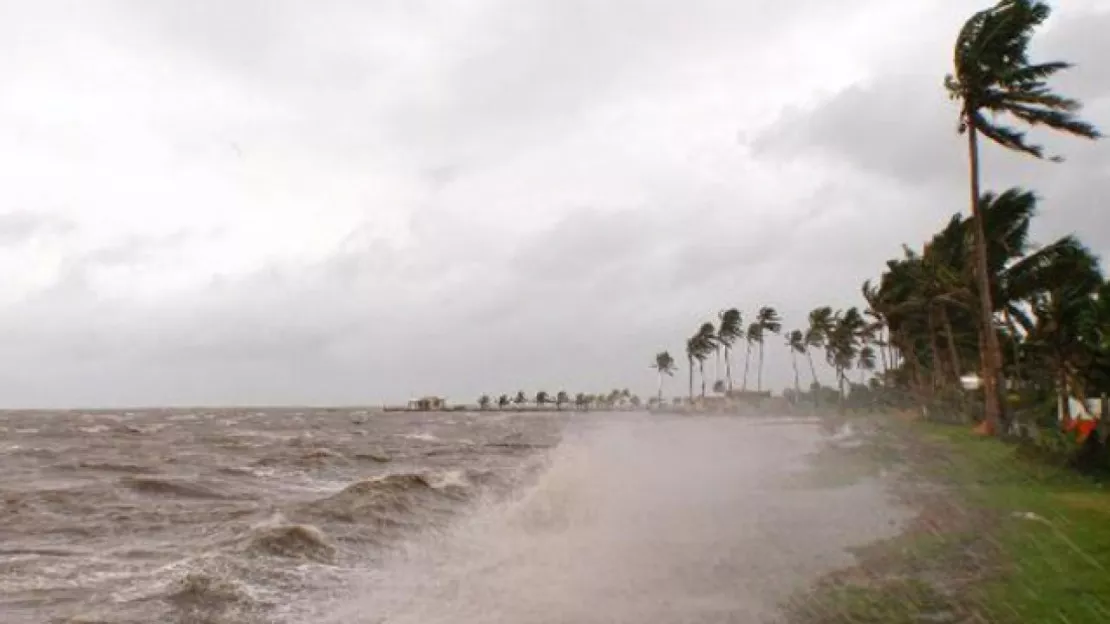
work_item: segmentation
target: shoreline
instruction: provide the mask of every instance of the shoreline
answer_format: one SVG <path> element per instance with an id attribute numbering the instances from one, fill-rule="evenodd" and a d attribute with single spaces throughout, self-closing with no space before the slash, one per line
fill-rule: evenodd
<path id="1" fill-rule="evenodd" d="M 965 427 L 928 424 L 903 416 L 886 415 L 843 419 L 857 428 L 853 443 L 837 449 L 839 456 L 851 459 L 858 473 L 846 475 L 847 482 L 880 473 L 894 473 L 887 486 L 892 497 L 914 514 L 899 535 L 855 550 L 856 564 L 822 576 L 814 585 L 791 598 L 784 606 L 790 624 L 891 624 L 919 622 L 1029 622 L 1060 621 L 1081 624 L 1107 621 L 1110 605 L 1110 497 L 1101 484 L 1063 469 L 1020 457 L 1014 447 L 997 440 L 976 437 Z"/>

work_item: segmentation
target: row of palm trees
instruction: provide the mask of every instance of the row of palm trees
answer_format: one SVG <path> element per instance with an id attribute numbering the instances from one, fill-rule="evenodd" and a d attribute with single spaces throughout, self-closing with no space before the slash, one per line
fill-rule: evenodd
<path id="1" fill-rule="evenodd" d="M 903 257 L 891 260 L 876 286 L 865 283 L 866 315 L 853 308 L 838 314 L 825 307 L 812 311 L 808 328 L 787 333 L 795 367 L 797 355 L 805 354 L 816 381 L 811 352 L 822 346 L 843 390 L 847 369 L 874 367 L 876 347 L 883 360 L 883 381 L 912 389 L 923 397 L 960 383 L 962 375 L 977 370 L 983 386 L 983 430 L 993 434 L 1008 420 L 1008 388 L 1050 392 L 1062 398 L 1110 391 L 1110 290 L 1095 257 L 1075 237 L 1066 237 L 1036 249 L 1027 237 L 1038 199 L 1031 192 L 1016 188 L 997 193 L 981 189 L 980 137 L 1009 151 L 1059 162 L 1010 122 L 1047 128 L 1080 138 L 1099 139 L 1100 131 L 1077 116 L 1082 103 L 1053 91 L 1047 81 L 1071 66 L 1065 61 L 1034 62 L 1028 53 L 1035 31 L 1048 19 L 1052 9 L 1041 0 L 1001 0 L 971 16 L 958 33 L 954 48 L 954 69 L 943 82 L 951 98 L 959 103 L 959 133 L 967 137 L 970 187 L 970 215 L 955 215 L 920 251 L 905 249 Z M 741 322 L 730 320 L 729 330 L 706 323 L 687 343 L 692 398 L 694 363 L 701 372 L 709 355 L 724 348 L 726 359 L 737 339 L 748 341 L 748 363 L 753 343 L 763 347 L 762 336 L 771 330 L 757 315 L 756 333 L 735 331 Z M 655 365 L 661 376 L 674 374 L 673 358 L 661 352 Z"/>
<path id="2" fill-rule="evenodd" d="M 878 348 L 888 345 L 882 338 L 882 324 L 876 320 L 867 320 L 857 307 L 853 307 L 840 312 L 825 305 L 809 312 L 806 328 L 786 331 L 785 344 L 792 356 L 795 396 L 801 396 L 802 390 L 797 358 L 800 354 L 807 359 L 811 377 L 810 387 L 821 387 L 813 357 L 814 351 L 824 351 L 825 361 L 835 370 L 839 395 L 846 396 L 849 370 L 858 369 L 861 384 L 865 375 L 876 370 Z M 753 347 L 757 354 L 756 392 L 762 393 L 764 346 L 769 335 L 780 335 L 782 331 L 782 318 L 774 308 L 766 306 L 759 309 L 753 322 L 743 329 L 742 313 L 734 307 L 719 314 L 719 323 L 704 322 L 686 342 L 686 353 L 689 365 L 689 399 L 694 400 L 694 373 L 696 368 L 701 381 L 701 398 L 706 397 L 708 387 L 703 364 L 714 353 L 724 356 L 726 379 L 718 378 L 712 386 L 715 393 L 730 395 L 734 393 L 730 359 L 732 350 L 739 340 L 746 342 L 745 363 L 740 392 L 746 392 Z M 676 361 L 667 350 L 656 354 L 652 367 L 659 375 L 658 401 L 663 402 L 663 384 L 665 377 L 673 376 L 677 369 Z M 885 350 L 883 354 L 884 370 L 887 359 Z"/>
<path id="3" fill-rule="evenodd" d="M 545 405 L 555 405 L 559 410 L 572 403 L 572 399 L 566 391 L 559 391 L 554 396 L 545 391 L 538 391 L 531 400 L 524 391 L 518 391 L 515 396 L 511 397 L 507 394 L 502 394 L 495 400 L 489 395 L 482 395 L 477 401 L 480 410 L 489 410 L 495 405 L 502 410 L 511 406 L 522 407 L 530 404 L 542 409 Z M 584 393 L 577 393 L 573 398 L 573 405 L 579 409 L 608 409 L 625 406 L 637 407 L 641 406 L 641 399 L 626 388 L 612 390 L 607 393 L 590 394 Z"/>

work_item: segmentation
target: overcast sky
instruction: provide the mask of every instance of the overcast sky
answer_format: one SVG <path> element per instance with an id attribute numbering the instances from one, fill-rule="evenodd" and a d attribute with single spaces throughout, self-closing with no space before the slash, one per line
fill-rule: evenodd
<path id="1" fill-rule="evenodd" d="M 433 392 L 471 401 L 481 392 L 596 391 L 618 386 L 653 392 L 650 363 L 655 352 L 667 348 L 681 360 L 685 336 L 724 307 L 776 306 L 792 329 L 813 306 L 859 304 L 859 286 L 907 243 L 916 244 L 967 204 L 965 149 L 942 84 L 960 22 L 987 2 L 967 0 L 377 0 L 0 0 L 0 404 L 11 407 L 183 404 L 375 404 Z M 990 188 L 1025 185 L 1042 195 L 1039 241 L 1076 231 L 1100 254 L 1110 254 L 1110 143 L 1049 140 L 1068 162 L 1058 166 L 987 150 L 985 180 Z M 1110 130 L 1110 6 L 1103 0 L 1068 0 L 1038 38 L 1034 54 L 1077 63 L 1056 85 L 1086 102 L 1085 117 Z M 793 378 L 780 338 L 769 339 L 764 383 L 779 389 Z M 671 388 L 684 391 L 685 369 Z"/>

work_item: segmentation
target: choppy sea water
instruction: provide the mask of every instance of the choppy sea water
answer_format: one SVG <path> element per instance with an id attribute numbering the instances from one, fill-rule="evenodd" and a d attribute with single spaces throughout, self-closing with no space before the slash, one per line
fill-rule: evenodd
<path id="1" fill-rule="evenodd" d="M 636 414 L 384 413 L 365 410 L 159 410 L 135 412 L 10 412 L 0 414 L 0 623 L 346 623 L 417 624 L 692 623 L 773 622 L 781 601 L 828 569 L 851 562 L 844 549 L 890 534 L 895 513 L 879 485 L 869 482 L 839 489 L 796 486 L 823 437 L 813 422 Z"/>

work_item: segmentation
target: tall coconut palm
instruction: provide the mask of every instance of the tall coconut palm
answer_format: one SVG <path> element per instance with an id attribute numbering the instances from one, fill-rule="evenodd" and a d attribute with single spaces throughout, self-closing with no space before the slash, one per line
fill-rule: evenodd
<path id="1" fill-rule="evenodd" d="M 765 306 L 760 309 L 757 314 L 757 321 L 761 329 L 758 342 L 759 346 L 759 363 L 757 377 L 757 391 L 762 391 L 762 375 L 764 356 L 764 342 L 763 338 L 766 333 L 777 335 L 781 332 L 781 318 L 774 308 Z"/>
<path id="2" fill-rule="evenodd" d="M 812 349 L 821 349 L 825 348 L 828 337 L 834 325 L 834 314 L 832 308 L 827 305 L 813 309 L 808 316 L 809 325 L 805 332 L 805 339 L 807 347 L 806 354 L 814 384 L 820 386 L 812 356 Z"/>
<path id="3" fill-rule="evenodd" d="M 731 367 L 731 350 L 736 341 L 743 337 L 742 314 L 735 307 L 720 313 L 720 321 L 717 332 L 717 340 L 723 348 L 726 371 L 727 389 L 731 393 L 733 389 L 733 383 Z"/>
<path id="4" fill-rule="evenodd" d="M 796 396 L 801 395 L 800 381 L 797 360 L 798 353 L 807 354 L 807 346 L 804 333 L 800 330 L 792 330 L 787 335 L 786 344 L 791 352 L 792 363 Z"/>
<path id="5" fill-rule="evenodd" d="M 746 393 L 752 348 L 752 345 L 758 342 L 761 343 L 763 339 L 763 328 L 757 321 L 749 325 L 743 336 L 746 342 L 745 363 L 742 381 L 742 386 L 741 391 Z"/>
<path id="6" fill-rule="evenodd" d="M 699 329 L 696 335 L 698 340 L 699 348 L 698 352 L 695 357 L 698 361 L 699 369 L 699 374 L 701 381 L 701 395 L 704 399 L 706 395 L 706 380 L 704 372 L 704 362 L 708 358 L 709 354 L 717 350 L 718 346 L 716 336 L 716 329 L 712 323 L 704 323 Z"/>
<path id="7" fill-rule="evenodd" d="M 1042 125 L 1076 136 L 1094 139 L 1100 136 L 1097 128 L 1075 116 L 1081 106 L 1079 101 L 1053 93 L 1046 81 L 1071 65 L 1060 61 L 1031 63 L 1028 52 L 1034 31 L 1049 17 L 1051 10 L 1046 3 L 1035 0 L 1002 0 L 992 7 L 975 13 L 965 24 L 957 37 L 954 56 L 954 73 L 946 76 L 945 84 L 952 98 L 961 102 L 959 131 L 968 137 L 971 209 L 975 235 L 975 268 L 983 349 L 981 361 L 985 395 L 985 424 L 988 432 L 996 432 L 1003 415 L 1000 342 L 994 328 L 991 275 L 988 270 L 987 241 L 979 204 L 981 194 L 978 134 L 1005 148 L 1040 158 L 1045 156 L 1042 146 L 1029 142 L 1025 132 L 1000 123 L 998 119 L 1009 116 L 1032 126 Z"/>
<path id="8" fill-rule="evenodd" d="M 663 385 L 665 376 L 673 377 L 676 370 L 676 365 L 674 359 L 667 350 L 656 354 L 654 363 L 651 367 L 656 370 L 658 375 L 658 391 L 657 398 L 660 405 L 663 399 Z"/>

